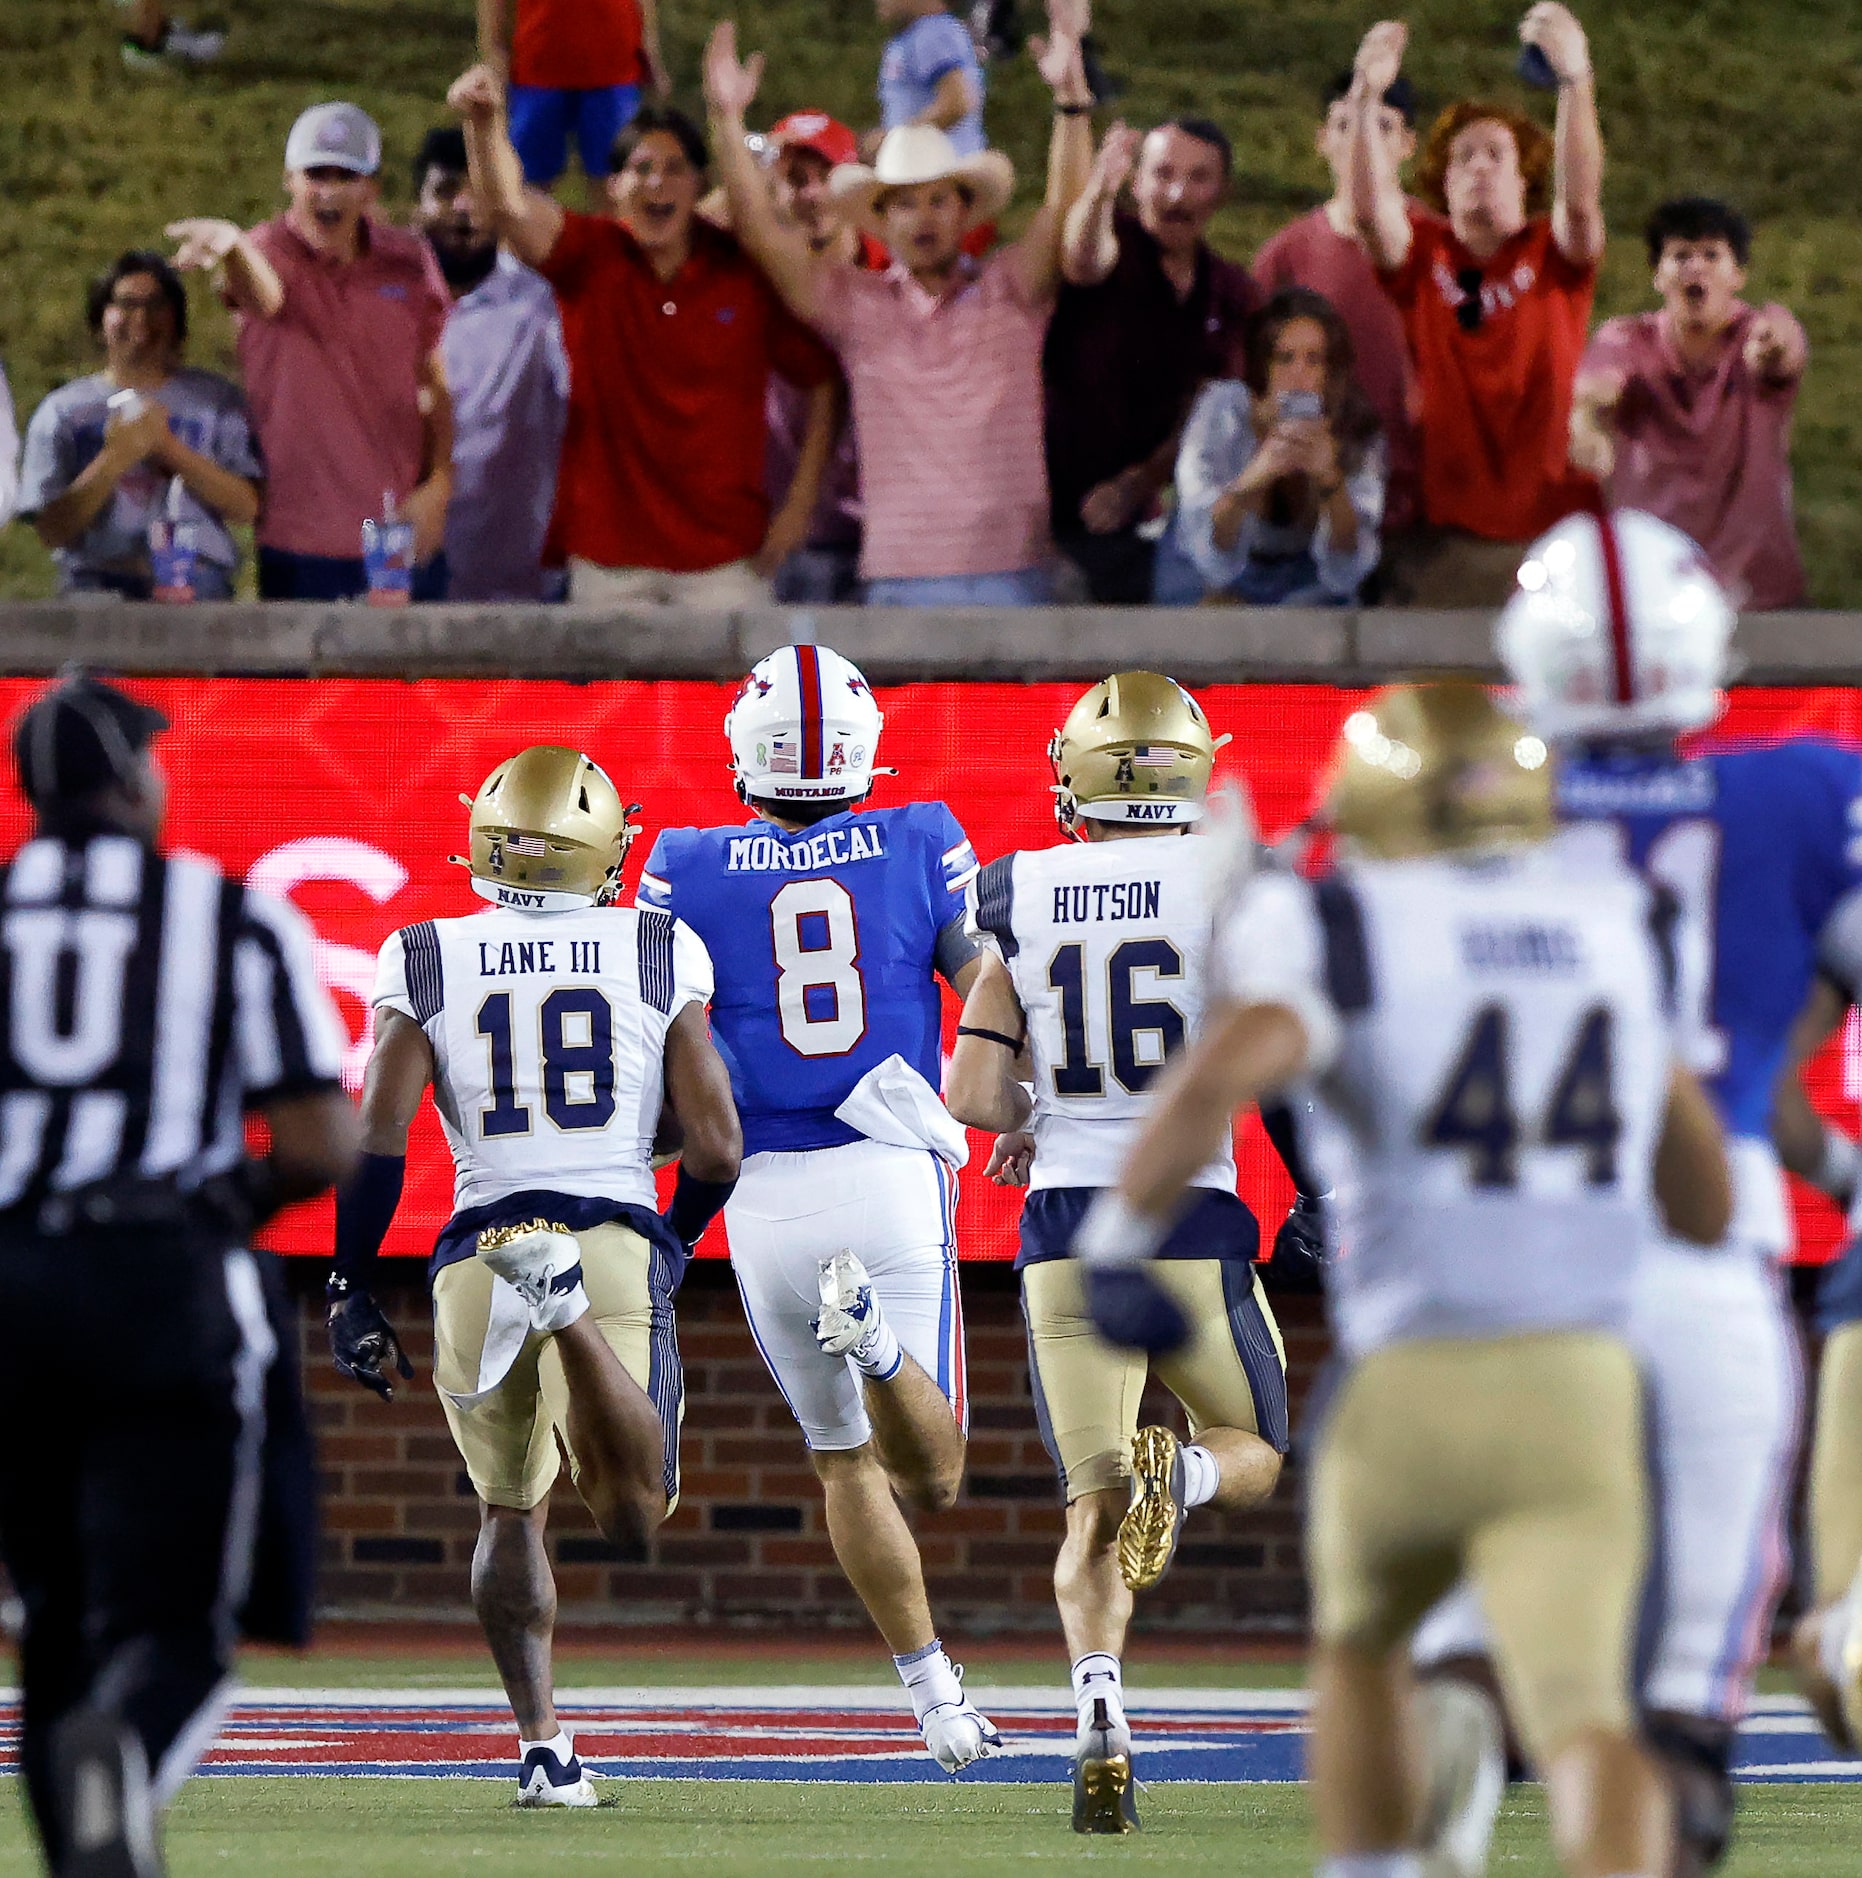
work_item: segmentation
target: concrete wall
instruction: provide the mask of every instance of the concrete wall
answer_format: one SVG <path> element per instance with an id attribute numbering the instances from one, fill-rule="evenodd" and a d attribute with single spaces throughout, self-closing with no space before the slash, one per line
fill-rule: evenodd
<path id="1" fill-rule="evenodd" d="M 615 614 L 601 609 L 251 605 L 174 607 L 104 603 L 0 606 L 0 672 L 52 674 L 71 661 L 126 674 L 529 676 L 544 678 L 734 678 L 779 645 L 811 637 L 847 653 L 876 683 L 965 678 L 1087 681 L 1139 662 L 1196 683 L 1304 679 L 1362 686 L 1424 671 L 1493 672 L 1490 616 L 1483 613 L 1245 609 L 768 609 L 732 614 L 657 609 Z M 1738 631 L 1744 682 L 1788 685 L 1862 683 L 1862 614 L 1785 613 L 1753 616 Z"/>

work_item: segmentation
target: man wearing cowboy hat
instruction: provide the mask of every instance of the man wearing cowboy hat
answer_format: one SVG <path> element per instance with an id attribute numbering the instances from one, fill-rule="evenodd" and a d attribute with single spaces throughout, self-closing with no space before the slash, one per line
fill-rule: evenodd
<path id="1" fill-rule="evenodd" d="M 744 138 L 744 115 L 761 81 L 762 56 L 739 61 L 733 24 L 720 23 L 706 51 L 706 91 L 735 229 L 790 307 L 836 347 L 850 386 L 866 508 L 862 566 L 869 604 L 1040 604 L 1049 598 L 1048 492 L 1043 449 L 1042 347 L 1058 287 L 1065 215 L 1084 189 L 1092 163 L 1091 102 L 1079 43 L 1090 25 L 1089 0 L 1047 0 L 1051 35 L 1030 45 L 1054 95 L 1056 116 L 1045 203 L 1020 241 L 979 262 L 962 251 L 965 234 L 1002 212 L 1013 191 L 1013 167 L 999 151 L 960 156 L 943 130 L 907 124 L 888 132 L 872 167 L 845 163 L 831 177 L 832 193 L 850 219 L 885 242 L 895 261 L 884 273 L 865 272 L 814 253 L 799 232 L 783 225 Z"/>

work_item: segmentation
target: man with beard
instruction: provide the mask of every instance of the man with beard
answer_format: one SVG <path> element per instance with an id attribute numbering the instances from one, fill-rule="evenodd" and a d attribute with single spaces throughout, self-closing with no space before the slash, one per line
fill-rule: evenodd
<path id="1" fill-rule="evenodd" d="M 1643 509 L 1679 528 L 1702 547 L 1722 581 L 1741 591 L 1746 611 L 1801 605 L 1805 586 L 1793 515 L 1789 446 L 1798 387 L 1808 361 L 1808 342 L 1800 322 L 1781 304 L 1753 305 L 1742 299 L 1752 235 L 1744 216 L 1723 202 L 1694 196 L 1661 203 L 1647 224 L 1646 243 L 1661 310 L 1609 319 L 1594 335 L 1581 363 L 1573 399 L 1571 450 L 1573 464 L 1603 480 L 1614 506 Z"/>
<path id="2" fill-rule="evenodd" d="M 450 599 L 473 602 L 526 602 L 559 597 L 560 577 L 540 565 L 554 498 L 567 409 L 569 366 L 552 291 L 539 275 L 499 247 L 495 233 L 478 208 L 469 183 L 463 132 L 453 125 L 429 131 L 415 160 L 415 226 L 431 246 L 454 300 L 441 343 L 454 404 L 454 487 L 445 525 Z"/>

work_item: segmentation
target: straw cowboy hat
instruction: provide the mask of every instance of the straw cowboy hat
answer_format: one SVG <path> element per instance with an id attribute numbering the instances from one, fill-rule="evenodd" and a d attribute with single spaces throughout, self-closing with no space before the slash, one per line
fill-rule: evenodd
<path id="1" fill-rule="evenodd" d="M 971 199 L 965 232 L 995 219 L 1010 202 L 1015 174 L 1010 159 L 999 151 L 986 150 L 969 157 L 960 156 L 945 131 L 929 125 L 903 125 L 885 134 L 873 167 L 855 163 L 838 166 L 829 177 L 829 191 L 841 213 L 872 234 L 885 239 L 881 200 L 887 190 L 951 180 L 965 186 Z"/>

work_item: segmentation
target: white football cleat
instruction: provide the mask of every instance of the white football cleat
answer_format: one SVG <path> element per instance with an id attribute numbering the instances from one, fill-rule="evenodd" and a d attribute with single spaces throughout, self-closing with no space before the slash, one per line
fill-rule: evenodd
<path id="1" fill-rule="evenodd" d="M 921 1720 L 921 1731 L 928 1750 L 941 1768 L 953 1774 L 978 1761 L 1002 1751 L 1005 1742 L 993 1723 L 966 1698 L 942 1704 L 928 1711 Z"/>
<path id="2" fill-rule="evenodd" d="M 534 1330 L 553 1334 L 576 1321 L 589 1307 L 585 1289 L 578 1241 L 568 1229 L 539 1218 L 519 1225 L 487 1229 L 478 1235 L 477 1258 L 512 1286 L 529 1310 Z"/>
<path id="3" fill-rule="evenodd" d="M 1420 1837 L 1424 1878 L 1485 1878 L 1493 1836 L 1507 1785 L 1507 1763 L 1503 1721 L 1492 1699 L 1482 1690 L 1454 1677 L 1424 1677 L 1417 1687 L 1417 1703 L 1423 1722 L 1426 1788 Z"/>
<path id="4" fill-rule="evenodd" d="M 520 1808 L 588 1808 L 598 1806 L 599 1800 L 590 1777 L 573 1750 L 565 1763 L 547 1746 L 540 1745 L 528 1749 L 524 1755 L 515 1805 Z"/>
<path id="5" fill-rule="evenodd" d="M 886 1327 L 883 1312 L 861 1260 L 845 1248 L 820 1264 L 818 1278 L 821 1312 L 811 1323 L 818 1345 L 827 1356 L 851 1359 L 857 1364 L 870 1360 L 875 1346 L 884 1340 Z"/>

